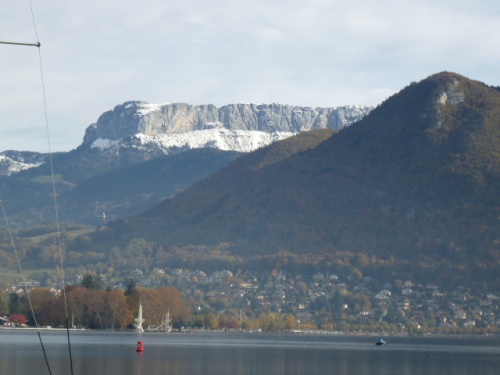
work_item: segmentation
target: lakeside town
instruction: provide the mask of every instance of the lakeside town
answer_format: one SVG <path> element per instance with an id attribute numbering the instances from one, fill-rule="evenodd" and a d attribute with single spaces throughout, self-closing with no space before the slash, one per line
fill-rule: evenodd
<path id="1" fill-rule="evenodd" d="M 178 290 L 189 311 L 174 318 L 172 328 L 188 327 L 192 329 L 260 330 L 265 331 L 311 331 L 357 333 L 387 332 L 397 334 L 465 333 L 496 334 L 500 325 L 499 309 L 500 301 L 497 295 L 488 291 L 486 285 L 474 289 L 463 285 L 454 290 L 447 290 L 436 284 L 421 284 L 408 280 L 396 280 L 392 283 L 380 283 L 372 277 L 340 276 L 336 274 L 316 273 L 310 278 L 300 275 L 293 276 L 277 271 L 260 274 L 240 270 L 234 273 L 228 270 L 221 270 L 208 274 L 200 270 L 154 268 L 152 272 L 146 273 L 139 269 L 132 270 L 124 283 L 109 285 L 103 275 L 93 275 L 94 279 L 99 280 L 99 288 L 110 290 L 125 290 L 136 287 L 143 290 L 167 287 Z M 19 296 L 33 288 L 47 287 L 56 296 L 59 292 L 58 285 L 42 285 L 37 281 L 31 280 L 14 285 L 9 291 L 9 301 L 14 293 Z M 70 284 L 81 285 L 85 275 L 75 275 Z M 9 326 L 8 313 L 0 323 Z"/>

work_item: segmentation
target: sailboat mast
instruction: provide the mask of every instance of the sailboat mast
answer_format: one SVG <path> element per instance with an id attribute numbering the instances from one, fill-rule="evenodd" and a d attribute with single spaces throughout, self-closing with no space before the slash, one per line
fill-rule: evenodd
<path id="1" fill-rule="evenodd" d="M 40 42 L 33 43 L 27 42 L 6 41 L 1 41 L 0 39 L 0 44 L 17 45 L 26 46 L 30 46 L 39 47 L 41 46 Z"/>

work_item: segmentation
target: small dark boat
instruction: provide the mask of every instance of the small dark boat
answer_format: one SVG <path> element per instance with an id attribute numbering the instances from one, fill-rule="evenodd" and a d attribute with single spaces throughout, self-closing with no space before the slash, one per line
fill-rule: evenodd
<path id="1" fill-rule="evenodd" d="M 381 345 L 385 345 L 387 343 L 381 338 L 380 340 L 376 342 L 376 345 L 381 346 Z"/>

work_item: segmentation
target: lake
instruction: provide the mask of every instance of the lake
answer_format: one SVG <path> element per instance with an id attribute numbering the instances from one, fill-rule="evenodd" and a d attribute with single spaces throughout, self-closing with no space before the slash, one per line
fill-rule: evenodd
<path id="1" fill-rule="evenodd" d="M 160 374 L 177 375 L 245 375 L 249 374 L 262 375 L 309 375 L 320 374 L 349 375 L 392 374 L 396 375 L 423 374 L 427 375 L 460 374 L 498 375 L 500 369 L 500 337 L 384 337 L 388 345 L 376 346 L 377 337 L 357 337 L 333 335 L 217 333 L 154 333 L 70 331 L 74 375 L 156 375 Z M 29 330 L 1 330 L 0 331 L 0 374 L 50 374 L 47 368 L 37 332 Z M 40 331 L 52 375 L 71 374 L 66 331 Z M 135 351 L 138 340 L 144 341 L 145 350 L 142 354 Z"/>

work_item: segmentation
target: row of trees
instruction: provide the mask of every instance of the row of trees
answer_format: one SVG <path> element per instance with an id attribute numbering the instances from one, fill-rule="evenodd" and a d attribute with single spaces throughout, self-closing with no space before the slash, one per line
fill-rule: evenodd
<path id="1" fill-rule="evenodd" d="M 177 289 L 170 287 L 163 287 L 156 289 L 131 288 L 126 291 L 118 290 L 105 290 L 98 288 L 90 288 L 83 286 L 70 286 L 57 295 L 45 288 L 34 288 L 26 294 L 19 295 L 15 292 L 3 297 L 0 303 L 5 311 L 9 311 L 11 318 L 16 316 L 15 323 L 27 323 L 34 326 L 66 326 L 66 318 L 70 326 L 85 328 L 108 329 L 125 329 L 133 324 L 140 302 L 143 308 L 143 315 L 146 325 L 160 325 L 165 319 L 168 311 L 173 322 L 181 323 L 190 317 L 190 312 Z M 18 316 L 27 316 L 25 320 Z"/>
<path id="2" fill-rule="evenodd" d="M 23 295 L 12 292 L 8 296 L 4 295 L 0 300 L 0 307 L 8 308 L 11 321 L 18 324 L 26 324 L 34 326 L 66 326 L 66 316 L 70 326 L 81 328 L 108 329 L 124 329 L 132 327 L 140 303 L 143 309 L 143 316 L 146 326 L 161 326 L 165 321 L 168 313 L 173 326 L 187 326 L 196 328 L 213 330 L 220 329 L 238 329 L 272 331 L 292 330 L 298 327 L 298 323 L 292 315 L 275 313 L 264 313 L 257 317 L 252 318 L 223 313 L 219 314 L 209 313 L 203 314 L 194 312 L 188 308 L 179 291 L 171 287 L 163 287 L 156 289 L 134 288 L 129 286 L 125 291 L 118 290 L 106 291 L 100 288 L 94 289 L 83 286 L 76 286 L 68 287 L 58 295 L 45 288 L 36 288 Z M 83 284 L 88 285 L 88 279 L 84 279 Z"/>
<path id="3" fill-rule="evenodd" d="M 207 314 L 199 314 L 195 316 L 190 325 L 192 327 L 196 329 L 221 330 L 247 330 L 254 331 L 261 330 L 267 332 L 274 332 L 287 331 L 299 328 L 315 329 L 316 327 L 312 325 L 299 325 L 295 317 L 291 314 L 269 313 L 263 313 L 253 319 L 246 316 L 239 316 L 229 313 L 214 314 L 213 312 Z"/>

